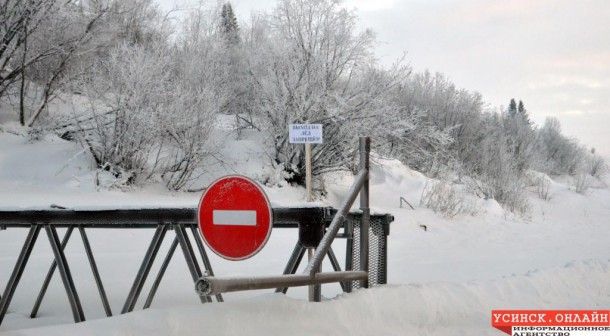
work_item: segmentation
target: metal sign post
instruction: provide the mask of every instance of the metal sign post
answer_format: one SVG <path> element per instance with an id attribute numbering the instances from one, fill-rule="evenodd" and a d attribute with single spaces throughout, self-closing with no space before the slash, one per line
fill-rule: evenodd
<path id="1" fill-rule="evenodd" d="M 306 198 L 307 202 L 313 202 L 312 187 L 312 144 L 321 144 L 323 141 L 323 124 L 289 124 L 289 143 L 296 144 L 305 144 L 305 155 L 306 177 Z M 319 286 L 310 285 L 309 288 L 309 301 L 320 301 L 321 297 L 321 290 Z M 314 248 L 308 248 L 308 262 L 313 258 Z"/>

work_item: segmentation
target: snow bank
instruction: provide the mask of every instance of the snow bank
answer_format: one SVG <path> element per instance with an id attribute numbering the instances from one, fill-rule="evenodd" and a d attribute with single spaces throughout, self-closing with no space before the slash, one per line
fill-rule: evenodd
<path id="1" fill-rule="evenodd" d="M 419 285 L 386 286 L 367 290 L 362 290 L 317 304 L 288 298 L 280 294 L 269 294 L 242 301 L 219 304 L 194 305 L 168 309 L 151 309 L 115 317 L 76 324 L 7 332 L 3 335 L 43 335 L 47 336 L 90 335 L 167 335 L 194 336 L 203 334 L 214 335 L 453 335 L 498 335 L 498 331 L 490 328 L 491 309 L 548 309 L 562 307 L 578 309 L 606 309 L 610 303 L 610 260 L 574 262 L 561 267 L 534 271 L 524 275 L 507 277 L 492 281 L 476 281 L 465 283 L 438 282 Z"/>

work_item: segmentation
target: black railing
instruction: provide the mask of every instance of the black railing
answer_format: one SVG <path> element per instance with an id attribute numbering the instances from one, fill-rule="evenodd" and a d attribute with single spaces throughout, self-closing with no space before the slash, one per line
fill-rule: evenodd
<path id="1" fill-rule="evenodd" d="M 133 311 L 161 246 L 168 231 L 175 231 L 175 236 L 147 297 L 144 308 L 150 307 L 160 282 L 177 247 L 181 247 L 192 278 L 194 282 L 205 275 L 214 275 L 203 241 L 200 236 L 196 216 L 196 210 L 189 208 L 148 208 L 150 209 L 98 210 L 34 210 L 0 211 L 0 230 L 20 228 L 29 230 L 5 289 L 0 299 L 0 326 L 3 320 L 26 267 L 41 230 L 45 231 L 53 250 L 54 260 L 47 274 L 30 316 L 35 317 L 45 294 L 51 278 L 56 270 L 60 273 L 71 307 L 75 322 L 85 321 L 82 307 L 66 257 L 63 251 L 75 230 L 79 231 L 98 289 L 107 317 L 112 315 L 107 297 L 86 232 L 91 229 L 154 229 L 155 231 L 126 300 L 121 313 Z M 330 223 L 336 210 L 330 208 L 307 207 L 303 208 L 273 208 L 273 228 L 299 228 L 299 240 L 285 270 L 285 274 L 294 273 L 303 255 L 304 246 L 309 246 L 319 235 Z M 375 244 L 382 244 L 374 251 L 382 251 L 383 255 L 370 256 L 371 260 L 382 260 L 383 265 L 376 269 L 371 269 L 369 275 L 373 272 L 383 272 L 368 279 L 377 279 L 376 284 L 383 284 L 387 278 L 387 241 L 386 237 L 389 233 L 389 223 L 394 219 L 388 215 L 378 216 L 372 215 L 371 220 L 381 223 L 384 239 L 377 239 Z M 353 256 L 354 251 L 358 251 L 359 241 L 354 240 L 353 222 L 358 221 L 361 214 L 356 213 L 348 215 L 343 227 L 343 232 L 336 237 L 347 239 L 345 270 L 351 270 L 357 256 Z M 327 254 L 335 270 L 340 270 L 340 266 L 331 248 Z M 57 228 L 67 228 L 61 241 L 57 232 Z M 350 291 L 352 286 L 347 282 L 341 285 L 345 291 Z M 212 302 L 212 297 L 201 297 L 201 302 Z M 215 300 L 222 302 L 224 298 L 218 293 Z M 196 250 L 199 254 L 203 265 L 197 261 Z"/>

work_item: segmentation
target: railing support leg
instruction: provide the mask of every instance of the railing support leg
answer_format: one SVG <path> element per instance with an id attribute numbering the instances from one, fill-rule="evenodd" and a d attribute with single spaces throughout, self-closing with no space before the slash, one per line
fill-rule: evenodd
<path id="1" fill-rule="evenodd" d="M 201 270 L 197 262 L 192 245 L 188 239 L 187 233 L 183 224 L 177 224 L 174 229 L 179 240 L 185 259 L 193 280 L 193 283 L 196 283 L 203 275 Z M 199 296 L 202 303 L 208 302 L 212 302 L 210 296 Z"/>
<path id="2" fill-rule="evenodd" d="M 121 313 L 122 314 L 133 311 L 138 298 L 155 259 L 167 231 L 167 226 L 163 224 L 159 224 L 156 230 L 145 256 L 129 294 Z"/>
<path id="3" fill-rule="evenodd" d="M 163 263 L 152 286 L 146 301 L 143 308 L 146 309 L 150 308 L 152 302 L 164 275 L 176 249 L 179 241 L 177 237 L 175 237 Z"/>
<path id="4" fill-rule="evenodd" d="M 334 271 L 339 272 L 341 272 L 341 268 L 338 260 L 332 248 L 332 246 L 327 253 L 332 266 Z M 344 281 L 339 283 L 341 287 L 344 292 L 347 292 L 347 282 Z"/>
<path id="5" fill-rule="evenodd" d="M 214 276 L 214 274 L 211 263 L 209 259 L 205 250 L 204 244 L 200 236 L 197 225 L 192 225 L 191 230 L 195 241 L 199 251 L 202 258 L 203 263 L 206 270 L 210 276 Z M 221 294 L 214 295 L 218 302 L 224 302 L 223 298 Z"/>
<path id="6" fill-rule="evenodd" d="M 32 225 L 30 229 L 12 273 L 4 292 L 0 300 L 0 325 L 1 325 L 17 286 L 20 280 L 37 239 L 41 228 L 39 225 Z"/>
<path id="7" fill-rule="evenodd" d="M 301 244 L 301 243 L 297 241 L 296 245 L 286 266 L 283 273 L 284 275 L 289 274 L 295 274 L 302 259 L 304 257 L 305 249 Z M 286 294 L 289 287 L 285 287 L 283 288 L 277 288 L 275 292 Z"/>
<path id="8" fill-rule="evenodd" d="M 89 242 L 88 237 L 83 226 L 79 225 L 78 227 L 89 262 L 100 296 L 107 317 L 111 317 L 112 313 L 102 281 L 99 272 L 96 262 L 93 255 L 91 247 Z"/>
<path id="9" fill-rule="evenodd" d="M 56 229 L 52 226 L 46 223 L 45 229 L 54 254 L 58 269 L 62 279 L 72 310 L 75 322 L 80 322 L 85 321 L 85 318 L 78 294 L 75 287 L 73 280 L 65 255 L 60 247 L 61 246 L 59 240 Z"/>
<path id="10" fill-rule="evenodd" d="M 40 291 L 29 318 L 36 318 L 38 311 L 43 300 L 51 280 L 57 267 L 57 263 L 55 259 L 54 259 L 49 269 Z M 62 252 L 65 248 L 73 231 L 73 227 L 71 225 L 67 230 L 62 240 L 61 246 Z"/>

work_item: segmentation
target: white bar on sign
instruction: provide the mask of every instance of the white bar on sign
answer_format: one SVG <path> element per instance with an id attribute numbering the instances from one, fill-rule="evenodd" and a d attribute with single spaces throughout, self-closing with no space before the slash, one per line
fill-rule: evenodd
<path id="1" fill-rule="evenodd" d="M 256 226 L 256 211 L 252 210 L 213 210 L 213 225 L 229 225 L 252 226 Z"/>

